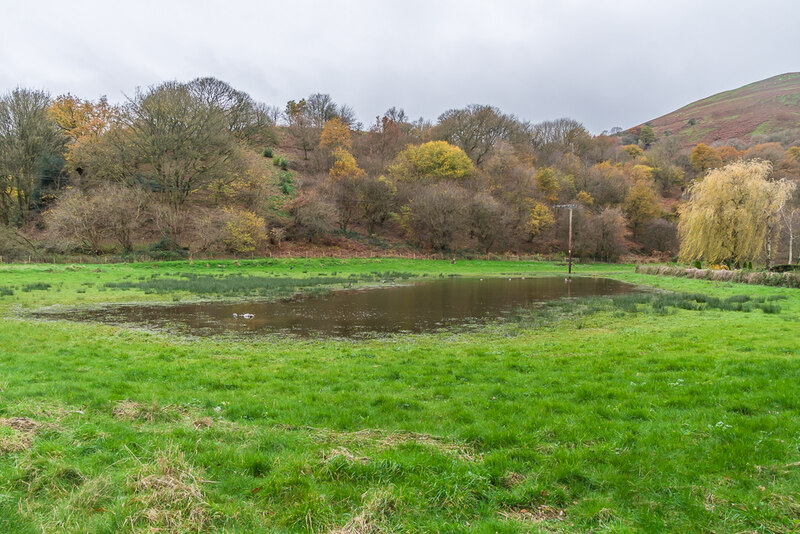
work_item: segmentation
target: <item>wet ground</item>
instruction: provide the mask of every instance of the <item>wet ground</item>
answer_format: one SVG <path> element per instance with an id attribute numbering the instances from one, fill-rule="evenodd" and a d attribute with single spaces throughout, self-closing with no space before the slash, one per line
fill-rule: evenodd
<path id="1" fill-rule="evenodd" d="M 636 286 L 610 279 L 574 277 L 569 283 L 562 277 L 536 277 L 532 278 L 453 278 L 422 281 L 364 289 L 340 290 L 321 295 L 302 295 L 274 302 L 260 301 L 185 303 L 173 305 L 119 305 L 87 310 L 63 312 L 47 316 L 63 319 L 154 327 L 203 336 L 222 334 L 251 335 L 281 333 L 304 337 L 327 336 L 351 337 L 397 333 L 419 333 L 468 324 L 478 324 L 504 317 L 518 308 L 534 303 L 573 297 L 608 296 L 639 291 Z"/>

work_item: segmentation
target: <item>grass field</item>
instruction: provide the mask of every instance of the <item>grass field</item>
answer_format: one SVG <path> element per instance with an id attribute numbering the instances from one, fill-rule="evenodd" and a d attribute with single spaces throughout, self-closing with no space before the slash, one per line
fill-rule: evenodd
<path id="1" fill-rule="evenodd" d="M 627 265 L 576 266 L 577 275 L 599 274 L 680 294 L 670 297 L 599 299 L 521 311 L 511 323 L 489 325 L 467 332 L 380 338 L 366 341 L 190 338 L 99 324 L 38 321 L 25 315 L 34 309 L 117 302 L 235 298 L 255 292 L 251 277 L 269 277 L 258 296 L 276 296 L 329 281 L 370 283 L 385 275 L 412 277 L 533 275 L 565 271 L 562 265 L 520 262 L 373 260 L 272 260 L 114 265 L 0 265 L 0 532 L 419 532 L 800 532 L 800 301 L 797 290 L 640 275 Z"/>

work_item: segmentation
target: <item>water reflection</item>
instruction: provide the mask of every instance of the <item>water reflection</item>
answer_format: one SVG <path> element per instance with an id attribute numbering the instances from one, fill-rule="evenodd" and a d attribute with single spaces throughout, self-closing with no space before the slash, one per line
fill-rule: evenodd
<path id="1" fill-rule="evenodd" d="M 253 301 L 236 303 L 201 303 L 170 305 L 121 305 L 75 313 L 65 313 L 61 317 L 76 320 L 91 320 L 115 324 L 128 323 L 181 330 L 196 335 L 210 335 L 224 333 L 253 334 L 278 332 L 300 336 L 351 336 L 405 332 L 416 333 L 499 318 L 517 308 L 531 303 L 565 298 L 620 294 L 636 291 L 635 286 L 609 279 L 597 278 L 573 278 L 569 283 L 562 277 L 541 278 L 458 278 L 420 281 L 405 285 L 368 289 L 335 291 L 325 295 L 304 295 L 276 302 Z M 253 314 L 252 318 L 243 318 L 242 314 Z"/>

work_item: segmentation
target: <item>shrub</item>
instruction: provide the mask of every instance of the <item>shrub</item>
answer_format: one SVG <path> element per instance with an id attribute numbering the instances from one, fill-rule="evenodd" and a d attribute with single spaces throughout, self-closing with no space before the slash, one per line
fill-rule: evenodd
<path id="1" fill-rule="evenodd" d="M 321 239 L 329 233 L 333 226 L 336 217 L 331 205 L 318 196 L 311 193 L 304 193 L 289 201 L 284 206 L 290 215 L 292 222 L 290 228 L 291 233 L 298 237 L 302 237 L 311 242 Z"/>
<path id="2" fill-rule="evenodd" d="M 273 158 L 274 155 L 273 150 L 271 147 L 266 147 L 263 152 L 263 156 L 266 158 Z"/>
<path id="3" fill-rule="evenodd" d="M 152 244 L 148 248 L 148 253 L 151 258 L 155 260 L 179 260 L 187 257 L 187 252 L 178 245 L 178 243 L 168 236 L 163 236 L 160 240 Z"/>
<path id="4" fill-rule="evenodd" d="M 275 156 L 271 159 L 273 160 L 273 165 L 280 167 L 283 171 L 288 169 L 288 161 L 285 157 L 279 156 Z"/>
<path id="5" fill-rule="evenodd" d="M 264 242 L 267 236 L 267 231 L 264 219 L 249 211 L 233 208 L 227 208 L 225 211 L 226 222 L 224 226 L 223 242 L 228 252 L 235 253 L 249 253 L 254 251 L 260 247 Z"/>
<path id="6" fill-rule="evenodd" d="M 285 171 L 280 173 L 279 178 L 279 186 L 281 191 L 284 195 L 289 196 L 293 195 L 295 192 L 294 182 L 292 172 Z"/>

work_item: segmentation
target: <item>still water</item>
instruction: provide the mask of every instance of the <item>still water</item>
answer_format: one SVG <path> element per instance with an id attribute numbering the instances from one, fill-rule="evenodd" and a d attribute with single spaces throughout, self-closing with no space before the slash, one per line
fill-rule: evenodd
<path id="1" fill-rule="evenodd" d="M 355 337 L 377 334 L 404 333 L 419 333 L 500 319 L 517 308 L 533 303 L 572 297 L 605 296 L 638 291 L 635 286 L 609 279 L 576 277 L 567 283 L 563 277 L 536 277 L 532 278 L 454 278 L 420 281 L 402 285 L 352 290 L 339 290 L 321 295 L 302 295 L 275 302 L 258 301 L 186 303 L 174 305 L 120 305 L 84 311 L 58 314 L 60 318 L 164 328 L 196 335 L 232 334 L 243 335 L 278 333 L 303 337 L 328 336 Z M 252 314 L 253 318 L 242 318 L 243 314 Z"/>

